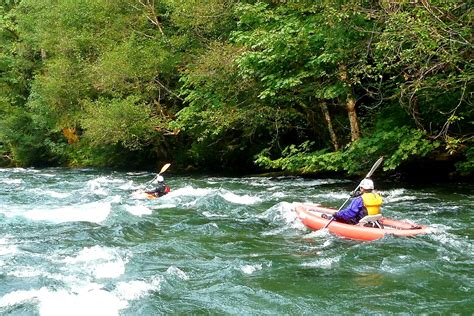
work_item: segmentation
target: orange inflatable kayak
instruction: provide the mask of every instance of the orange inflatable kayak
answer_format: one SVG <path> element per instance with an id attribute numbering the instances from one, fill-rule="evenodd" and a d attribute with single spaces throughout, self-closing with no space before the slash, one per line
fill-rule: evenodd
<path id="1" fill-rule="evenodd" d="M 155 199 L 159 197 L 153 194 L 147 193 L 145 191 L 144 195 L 145 193 L 146 198 L 151 199 Z"/>
<path id="2" fill-rule="evenodd" d="M 387 235 L 406 237 L 430 233 L 429 227 L 383 217 L 377 221 L 381 228 L 375 227 L 368 227 L 360 225 L 354 225 L 333 221 L 330 224 L 327 228 L 329 232 L 342 237 L 358 240 L 370 241 L 382 238 Z M 320 206 L 313 204 L 295 204 L 294 209 L 298 217 L 305 226 L 313 230 L 323 229 L 330 219 L 324 217 L 330 217 L 337 210 Z"/>

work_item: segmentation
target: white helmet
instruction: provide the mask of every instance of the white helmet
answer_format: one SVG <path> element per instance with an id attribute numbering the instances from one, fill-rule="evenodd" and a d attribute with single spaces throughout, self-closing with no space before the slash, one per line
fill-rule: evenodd
<path id="1" fill-rule="evenodd" d="M 374 184 L 372 180 L 366 178 L 361 181 L 360 186 L 362 189 L 369 190 L 373 190 L 374 188 Z"/>
<path id="2" fill-rule="evenodd" d="M 158 175 L 156 180 L 159 182 L 163 182 L 164 180 L 163 176 L 159 175 Z"/>

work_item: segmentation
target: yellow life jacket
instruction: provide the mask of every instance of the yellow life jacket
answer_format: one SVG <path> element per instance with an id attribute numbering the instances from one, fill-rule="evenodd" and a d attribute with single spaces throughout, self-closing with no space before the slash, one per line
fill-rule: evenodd
<path id="1" fill-rule="evenodd" d="M 368 215 L 374 215 L 381 214 L 382 197 L 379 194 L 375 193 L 363 193 L 362 196 L 363 203 L 365 207 L 367 210 Z"/>

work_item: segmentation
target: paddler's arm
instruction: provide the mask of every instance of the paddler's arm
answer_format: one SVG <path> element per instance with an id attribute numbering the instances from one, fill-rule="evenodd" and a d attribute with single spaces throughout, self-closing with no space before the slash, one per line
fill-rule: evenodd
<path id="1" fill-rule="evenodd" d="M 363 206 L 362 196 L 361 198 L 360 196 L 354 199 L 353 199 L 351 203 L 348 207 L 333 214 L 333 216 L 336 220 L 339 219 L 346 221 L 350 221 L 355 218 L 359 211 Z"/>

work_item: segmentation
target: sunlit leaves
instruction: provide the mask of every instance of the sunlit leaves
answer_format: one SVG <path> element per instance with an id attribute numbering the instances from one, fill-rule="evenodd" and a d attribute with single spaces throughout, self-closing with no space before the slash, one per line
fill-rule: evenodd
<path id="1" fill-rule="evenodd" d="M 129 93 L 152 93 L 155 89 L 155 93 L 160 88 L 154 80 L 163 73 L 169 74 L 174 65 L 174 60 L 169 50 L 165 48 L 159 43 L 151 41 L 142 41 L 132 37 L 132 38 L 126 41 L 119 43 L 109 50 L 103 52 L 96 62 L 89 67 L 93 87 L 102 93 L 118 94 L 125 95 Z"/>
<path id="2" fill-rule="evenodd" d="M 159 120 L 155 118 L 151 120 L 151 110 L 140 103 L 139 98 L 131 96 L 125 99 L 100 99 L 94 102 L 87 102 L 85 105 L 85 113 L 81 122 L 85 132 L 85 136 L 92 144 L 99 145 L 112 145 L 119 144 L 131 150 L 138 150 L 150 142 L 156 134 L 155 127 L 159 124 Z"/>

